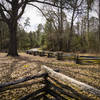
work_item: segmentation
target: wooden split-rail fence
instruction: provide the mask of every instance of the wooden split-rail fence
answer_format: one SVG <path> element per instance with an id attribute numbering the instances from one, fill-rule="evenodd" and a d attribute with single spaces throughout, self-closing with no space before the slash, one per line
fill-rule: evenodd
<path id="1" fill-rule="evenodd" d="M 32 93 L 28 94 L 24 96 L 24 94 L 21 98 L 15 99 L 18 100 L 100 100 L 100 90 L 97 89 L 91 86 L 84 83 L 78 81 L 74 79 L 62 74 L 59 72 L 54 71 L 53 69 L 49 68 L 48 67 L 43 65 L 41 68 L 41 72 L 38 75 L 30 76 L 17 80 L 13 81 L 14 82 L 9 82 L 0 84 L 0 93 L 4 92 L 5 91 L 9 90 L 11 91 L 13 89 L 22 88 L 36 84 L 40 84 L 41 86 L 43 83 L 43 86 L 39 89 L 35 91 Z M 31 81 L 29 80 L 34 80 L 31 83 L 27 84 L 22 84 L 25 82 Z M 38 80 L 36 83 L 36 81 L 34 82 L 35 79 L 40 79 L 38 78 L 42 78 L 42 80 Z"/>
<path id="2" fill-rule="evenodd" d="M 43 56 L 47 56 L 49 58 L 56 58 L 58 60 L 68 60 L 73 61 L 77 64 L 100 64 L 100 57 L 92 56 L 80 56 L 76 54 L 71 54 L 60 52 L 53 52 L 38 50 L 27 50 L 26 53 L 29 54 L 36 56 L 38 55 L 42 57 Z"/>

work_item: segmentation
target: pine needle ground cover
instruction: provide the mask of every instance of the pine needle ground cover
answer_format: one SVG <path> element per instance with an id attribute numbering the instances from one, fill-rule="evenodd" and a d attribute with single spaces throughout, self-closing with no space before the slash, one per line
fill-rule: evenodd
<path id="1" fill-rule="evenodd" d="M 21 53 L 19 57 L 15 57 L 15 58 L 7 56 L 6 57 L 6 53 L 0 53 L 0 83 L 12 81 L 18 79 L 20 79 L 26 76 L 33 75 L 37 74 L 41 69 L 41 65 L 45 65 L 55 70 L 59 70 L 61 74 L 62 73 L 66 75 L 82 82 L 84 82 L 96 88 L 100 89 L 100 68 L 99 68 L 100 66 L 96 64 L 97 65 L 80 65 L 73 63 L 75 62 L 69 61 L 59 61 L 55 59 L 57 58 L 52 58 L 42 57 L 38 56 L 28 55 L 24 53 Z M 28 86 L 30 87 L 26 87 L 19 89 L 11 90 L 5 91 L 7 92 L 0 93 L 0 99 L 3 100 L 18 100 L 18 98 L 34 91 L 38 88 L 40 88 L 42 87 L 37 84 L 36 85 Z"/>

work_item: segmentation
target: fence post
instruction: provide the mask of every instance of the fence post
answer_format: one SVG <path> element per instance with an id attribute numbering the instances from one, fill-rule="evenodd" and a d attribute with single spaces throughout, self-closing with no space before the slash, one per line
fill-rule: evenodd
<path id="1" fill-rule="evenodd" d="M 76 64 L 80 64 L 79 57 L 80 56 L 76 55 L 75 60 Z"/>
<path id="2" fill-rule="evenodd" d="M 45 52 L 44 51 L 40 51 L 42 52 L 39 52 L 39 55 L 42 56 L 40 57 L 45 56 Z"/>
<path id="3" fill-rule="evenodd" d="M 35 56 L 39 55 L 38 54 L 38 51 L 34 51 L 33 54 Z"/>
<path id="4" fill-rule="evenodd" d="M 48 53 L 48 58 L 52 57 L 53 53 L 49 52 Z"/>
<path id="5" fill-rule="evenodd" d="M 57 54 L 57 60 L 63 60 L 63 53 L 59 52 Z"/>

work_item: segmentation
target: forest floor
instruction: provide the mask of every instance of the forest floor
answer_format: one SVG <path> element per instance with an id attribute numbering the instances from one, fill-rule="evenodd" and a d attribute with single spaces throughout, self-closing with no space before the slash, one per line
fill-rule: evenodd
<path id="1" fill-rule="evenodd" d="M 96 88 L 100 89 L 100 65 L 80 65 L 73 63 L 75 62 L 69 61 L 59 61 L 55 59 L 57 58 L 50 58 L 37 56 L 29 55 L 24 53 L 20 53 L 20 56 L 18 57 L 13 57 L 5 56 L 8 54 L 4 53 L 0 53 L 0 83 L 12 81 L 18 79 L 20 79 L 26 76 L 33 75 L 37 74 L 41 69 L 41 65 L 45 65 L 53 69 L 57 69 L 62 73 L 66 75 L 82 82 L 84 82 Z M 15 96 L 14 92 L 4 92 L 4 94 L 3 92 L 1 96 L 0 94 L 0 100 L 16 100 L 18 99 L 14 99 L 15 97 Z M 22 93 L 23 90 L 27 95 L 27 91 L 24 89 L 23 89 L 19 91 L 17 90 L 19 89 L 15 90 L 17 95 L 18 95 L 19 98 L 19 96 L 18 94 Z M 5 96 L 8 95 L 6 94 L 11 95 L 12 93 L 13 97 L 13 99 L 9 96 L 9 98 Z M 29 93 L 30 92 L 31 92 L 30 86 L 28 89 L 27 87 Z M 20 95 L 20 98 L 22 95 L 24 94 Z"/>

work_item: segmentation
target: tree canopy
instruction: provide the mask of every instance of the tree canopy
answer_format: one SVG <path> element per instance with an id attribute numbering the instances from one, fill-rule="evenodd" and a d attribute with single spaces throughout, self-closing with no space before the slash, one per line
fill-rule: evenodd
<path id="1" fill-rule="evenodd" d="M 91 17 L 90 14 L 93 10 L 95 12 L 93 5 L 93 4 L 97 3 L 93 0 L 0 0 L 0 23 L 3 25 L 0 29 L 0 34 L 1 42 L 0 40 L 1 45 L 0 47 L 5 49 L 6 48 L 7 49 L 8 47 L 8 55 L 13 56 L 18 56 L 18 52 L 17 51 L 20 47 L 20 49 L 24 48 L 23 49 L 35 47 L 40 47 L 51 50 L 55 50 L 74 51 L 100 51 L 98 45 L 99 45 L 100 37 L 100 1 L 98 0 L 97 0 L 99 3 L 98 7 L 99 9 L 97 10 L 98 18 L 94 17 Z M 42 12 L 43 16 L 45 16 L 46 20 L 47 20 L 45 25 L 44 26 L 40 24 L 37 29 L 36 32 L 30 32 L 28 35 L 23 28 L 21 30 L 18 24 L 18 20 L 20 19 L 24 12 L 27 5 L 30 5 L 37 8 Z M 36 2 L 44 5 L 43 9 L 39 7 L 34 3 Z M 25 24 L 25 26 L 29 25 L 29 18 L 27 18 Z M 68 13 L 70 13 L 70 21 L 68 21 Z M 7 29 L 7 33 L 5 32 L 4 27 Z M 75 25 L 75 19 L 77 19 L 77 23 Z M 24 34 L 24 37 L 20 37 L 20 36 Z M 7 45 L 7 44 L 9 40 L 9 44 Z M 96 26 L 95 24 L 96 22 Z M 96 46 L 95 44 L 96 42 Z"/>

